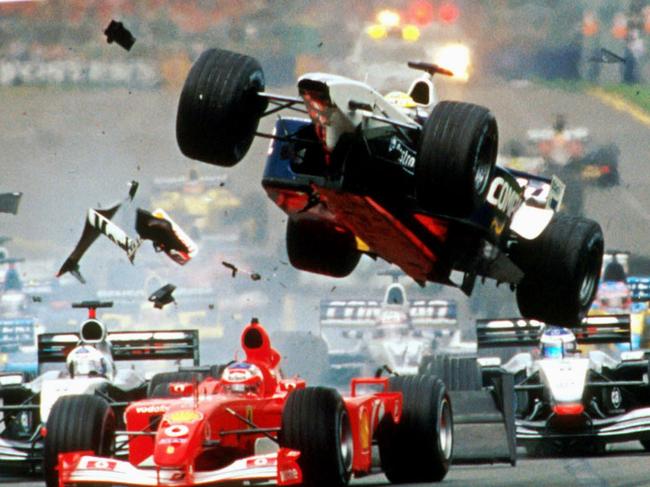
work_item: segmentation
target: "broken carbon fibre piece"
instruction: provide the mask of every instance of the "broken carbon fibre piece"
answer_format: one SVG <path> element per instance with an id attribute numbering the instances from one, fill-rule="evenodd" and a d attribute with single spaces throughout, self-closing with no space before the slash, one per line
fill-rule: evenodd
<path id="1" fill-rule="evenodd" d="M 113 20 L 112 19 L 108 26 L 104 31 L 108 44 L 115 42 L 129 52 L 136 40 L 136 39 L 128 29 L 120 22 Z"/>

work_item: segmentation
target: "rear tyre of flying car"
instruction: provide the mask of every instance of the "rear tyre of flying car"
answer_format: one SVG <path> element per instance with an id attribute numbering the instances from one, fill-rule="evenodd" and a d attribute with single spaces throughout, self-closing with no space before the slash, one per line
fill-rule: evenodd
<path id="1" fill-rule="evenodd" d="M 58 487 L 58 454 L 76 451 L 93 451 L 95 455 L 106 457 L 110 456 L 114 447 L 116 424 L 116 419 L 113 409 L 104 399 L 94 395 L 72 395 L 60 397 L 53 406 L 49 415 L 46 426 L 47 432 L 44 443 L 43 473 L 47 487 Z"/>
<path id="2" fill-rule="evenodd" d="M 344 402 L 338 392 L 334 389 L 322 387 L 310 387 L 293 391 L 287 399 L 283 411 L 280 438 L 280 446 L 300 451 L 298 462 L 303 474 L 303 485 L 307 487 L 338 487 L 347 485 L 351 476 L 353 455 L 353 439 L 350 421 Z"/>
<path id="3" fill-rule="evenodd" d="M 524 277 L 517 287 L 516 294 L 520 313 L 526 318 L 536 319 L 549 323 L 568 326 L 574 326 L 579 324 L 590 307 L 596 292 L 602 263 L 604 244 L 603 235 L 600 225 L 596 222 L 585 218 L 556 214 L 539 237 L 533 240 L 521 240 L 513 251 L 512 260 L 524 271 Z"/>
<path id="4" fill-rule="evenodd" d="M 151 379 L 148 385 L 147 392 L 147 398 L 162 398 L 171 397 L 171 394 L 169 386 L 174 383 L 197 383 L 203 380 L 203 374 L 195 371 L 178 371 L 174 372 L 164 372 L 155 374 Z"/>
<path id="5" fill-rule="evenodd" d="M 444 101 L 437 104 L 423 126 L 415 169 L 416 183 L 416 196 L 419 204 L 428 210 L 456 217 L 467 217 L 482 204 L 487 194 L 493 174 L 496 160 L 498 141 L 498 130 L 496 120 L 489 110 L 477 105 L 459 102 Z"/>
<path id="6" fill-rule="evenodd" d="M 309 219 L 297 219 L 289 218 L 287 222 L 286 243 L 289 260 L 294 267 L 300 270 L 336 277 L 346 277 L 355 269 L 362 255 L 357 248 L 356 239 L 354 235 L 346 229 L 324 221 Z"/>
<path id="7" fill-rule="evenodd" d="M 388 417 L 380 424 L 378 432 L 378 442 L 382 468 L 386 476 L 391 483 L 439 482 L 446 476 L 452 459 L 453 439 L 453 422 L 451 404 L 444 383 L 438 378 L 428 375 L 416 375 L 414 376 L 397 376 L 389 378 L 389 390 L 401 392 L 403 396 L 403 409 L 400 421 L 396 424 Z"/>
<path id="8" fill-rule="evenodd" d="M 190 158 L 217 165 L 229 167 L 234 165 L 245 156 L 254 138 L 260 119 L 267 105 L 267 100 L 256 95 L 265 89 L 265 83 L 263 71 L 258 61 L 251 57 L 220 49 L 210 49 L 203 52 L 191 68 L 181 93 L 177 112 L 176 129 L 177 142 L 182 153 Z"/>

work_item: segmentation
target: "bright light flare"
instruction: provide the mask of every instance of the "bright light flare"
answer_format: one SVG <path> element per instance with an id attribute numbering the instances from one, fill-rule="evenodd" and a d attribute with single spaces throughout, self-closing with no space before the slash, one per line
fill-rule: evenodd
<path id="1" fill-rule="evenodd" d="M 409 24 L 404 26 L 402 30 L 402 39 L 408 42 L 413 42 L 417 41 L 420 37 L 420 30 L 417 26 Z"/>
<path id="2" fill-rule="evenodd" d="M 399 26 L 401 19 L 399 13 L 393 10 L 385 9 L 377 12 L 377 22 L 382 25 L 388 28 L 391 28 Z"/>
<path id="3" fill-rule="evenodd" d="M 453 75 L 452 79 L 459 81 L 466 82 L 469 80 L 471 64 L 471 56 L 469 48 L 463 44 L 458 43 L 446 45 L 437 51 L 434 62 L 440 66 L 451 71 Z"/>

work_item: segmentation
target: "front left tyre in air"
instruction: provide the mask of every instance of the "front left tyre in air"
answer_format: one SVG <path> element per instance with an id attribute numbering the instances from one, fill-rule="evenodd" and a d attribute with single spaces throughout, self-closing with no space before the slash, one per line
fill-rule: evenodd
<path id="1" fill-rule="evenodd" d="M 244 157 L 253 141 L 260 119 L 267 105 L 267 100 L 256 94 L 264 90 L 265 82 L 262 67 L 256 59 L 248 56 L 220 49 L 210 49 L 203 52 L 191 68 L 181 93 L 178 108 L 176 126 L 177 142 L 182 153 L 188 157 L 211 164 L 228 167 L 233 166 Z"/>

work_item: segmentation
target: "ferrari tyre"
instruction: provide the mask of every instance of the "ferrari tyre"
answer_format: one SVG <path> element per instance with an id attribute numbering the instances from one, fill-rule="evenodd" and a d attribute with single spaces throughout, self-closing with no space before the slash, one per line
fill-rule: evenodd
<path id="1" fill-rule="evenodd" d="M 178 371 L 174 372 L 164 372 L 155 374 L 151 379 L 148 385 L 147 394 L 147 398 L 163 398 L 170 397 L 169 385 L 173 383 L 187 383 L 200 382 L 204 378 L 202 373 L 194 371 Z"/>
<path id="2" fill-rule="evenodd" d="M 480 390 L 482 387 L 482 381 L 480 368 L 478 364 L 476 356 L 458 356 L 446 354 L 441 354 L 433 356 L 426 357 L 421 364 L 419 370 L 419 374 L 430 375 L 437 377 L 445 383 L 447 390 L 452 391 L 467 391 Z"/>
<path id="3" fill-rule="evenodd" d="M 234 165 L 245 156 L 254 138 L 260 119 L 267 105 L 267 100 L 256 95 L 264 89 L 265 83 L 263 71 L 258 61 L 251 57 L 220 49 L 210 49 L 203 52 L 191 68 L 181 93 L 177 112 L 176 129 L 177 142 L 182 153 L 188 157 L 211 164 L 229 167 Z"/>
<path id="4" fill-rule="evenodd" d="M 352 470 L 353 440 L 350 422 L 345 404 L 340 395 L 335 389 L 320 387 L 311 387 L 293 391 L 287 399 L 283 410 L 280 437 L 280 446 L 300 451 L 298 462 L 303 474 L 303 485 L 307 487 L 340 487 L 348 484 Z"/>
<path id="5" fill-rule="evenodd" d="M 116 425 L 116 416 L 108 402 L 99 396 L 91 395 L 72 395 L 61 397 L 57 400 L 51 410 L 46 424 L 47 434 L 44 441 L 43 452 L 43 470 L 46 487 L 58 487 L 58 455 L 65 452 L 80 451 L 93 451 L 95 455 L 106 457 L 111 455 L 114 444 Z"/>
<path id="6" fill-rule="evenodd" d="M 348 230 L 320 220 L 289 218 L 287 222 L 286 241 L 288 256 L 292 266 L 300 270 L 336 277 L 346 277 L 355 269 L 362 255 L 357 248 L 355 236 Z"/>
<path id="7" fill-rule="evenodd" d="M 517 287 L 516 293 L 519 310 L 523 317 L 560 325 L 575 326 L 579 324 L 590 307 L 597 290 L 603 256 L 604 242 L 602 230 L 597 222 L 585 218 L 556 214 L 539 237 L 533 240 L 521 240 L 513 253 L 513 261 L 524 271 L 524 277 Z"/>
<path id="8" fill-rule="evenodd" d="M 386 418 L 380 425 L 378 433 L 378 443 L 382 468 L 390 483 L 439 482 L 446 476 L 452 459 L 453 441 L 453 422 L 451 404 L 444 383 L 438 378 L 427 375 L 398 376 L 389 378 L 389 390 L 402 392 L 403 398 L 403 408 L 400 422 L 396 424 L 390 418 Z"/>
<path id="9" fill-rule="evenodd" d="M 416 197 L 419 204 L 429 210 L 456 217 L 467 217 L 484 202 L 490 186 L 497 154 L 498 132 L 496 120 L 488 109 L 474 104 L 449 101 L 443 101 L 437 104 L 423 126 L 415 168 Z"/>

